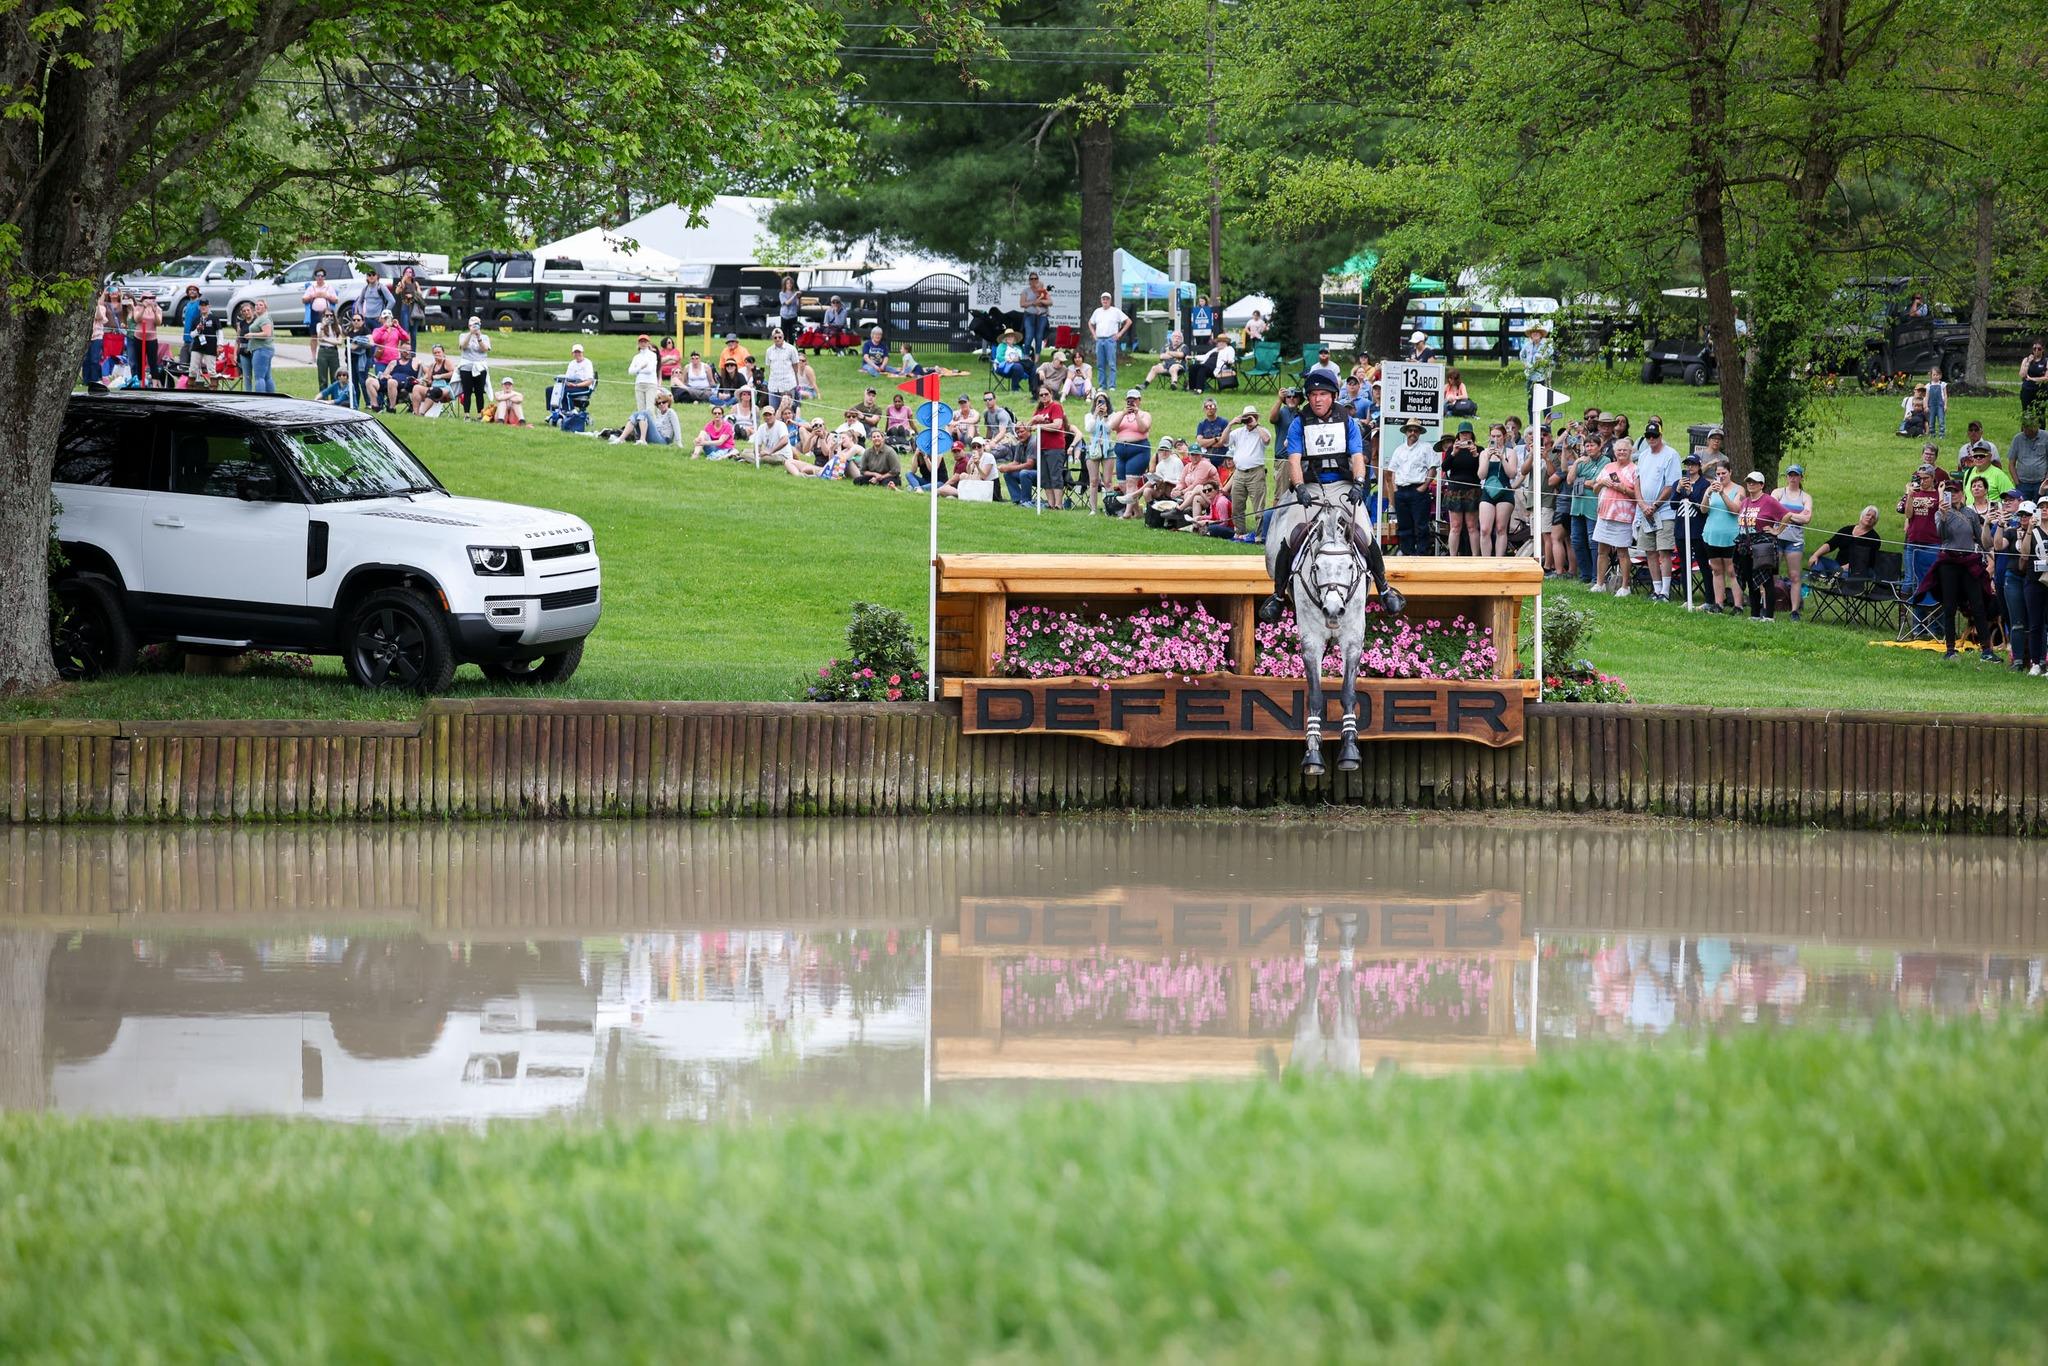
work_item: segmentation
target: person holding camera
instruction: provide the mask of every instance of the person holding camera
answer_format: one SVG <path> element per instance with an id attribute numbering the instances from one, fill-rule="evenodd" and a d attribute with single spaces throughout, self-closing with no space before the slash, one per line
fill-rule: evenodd
<path id="1" fill-rule="evenodd" d="M 1787 518 L 1787 508 L 1767 491 L 1763 472 L 1753 470 L 1745 476 L 1743 496 L 1739 512 L 1735 558 L 1736 576 L 1742 587 L 1751 621 L 1775 621 L 1775 584 L 1780 552 L 1780 535 Z"/>
<path id="2" fill-rule="evenodd" d="M 1925 579 L 1917 586 L 1920 592 L 1932 591 L 1942 611 L 1946 663 L 1958 659 L 1956 619 L 1959 612 L 1967 611 L 1984 662 L 1999 661 L 1990 643 L 1984 559 L 1984 529 L 1977 515 L 1962 504 L 1960 485 L 1951 480 L 1940 488 L 1934 518 L 1937 554 Z"/>
<path id="3" fill-rule="evenodd" d="M 1250 535 L 1266 505 L 1269 449 L 1272 439 L 1271 431 L 1260 426 L 1258 408 L 1254 405 L 1246 405 L 1239 419 L 1231 428 L 1226 443 L 1232 470 L 1226 492 L 1232 513 L 1234 534 L 1241 539 Z"/>
<path id="4" fill-rule="evenodd" d="M 2048 537 L 2037 523 L 2037 504 L 2010 490 L 2004 497 L 1990 533 L 1997 569 L 1996 580 L 2005 604 L 2010 667 L 2040 677 L 2048 627 L 2042 616 L 2048 593 L 2041 580 L 2048 572 Z"/>

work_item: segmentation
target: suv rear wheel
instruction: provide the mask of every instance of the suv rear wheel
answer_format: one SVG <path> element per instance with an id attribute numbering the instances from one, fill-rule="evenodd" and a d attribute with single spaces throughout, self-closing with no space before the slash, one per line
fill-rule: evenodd
<path id="1" fill-rule="evenodd" d="M 136 641 L 120 604 L 119 593 L 111 582 L 100 575 L 76 574 L 61 579 L 52 587 L 57 604 L 51 619 L 53 661 L 60 677 L 70 682 L 129 674 L 135 668 Z"/>
<path id="2" fill-rule="evenodd" d="M 343 629 L 342 651 L 348 674 L 357 684 L 367 687 L 400 687 L 427 694 L 445 691 L 454 676 L 455 660 L 445 621 L 435 603 L 413 588 L 395 587 L 373 591 L 354 606 Z"/>
<path id="3" fill-rule="evenodd" d="M 579 639 L 562 652 L 522 661 L 491 661 L 480 664 L 485 676 L 495 682 L 537 686 L 558 684 L 567 680 L 579 667 L 585 644 Z"/>

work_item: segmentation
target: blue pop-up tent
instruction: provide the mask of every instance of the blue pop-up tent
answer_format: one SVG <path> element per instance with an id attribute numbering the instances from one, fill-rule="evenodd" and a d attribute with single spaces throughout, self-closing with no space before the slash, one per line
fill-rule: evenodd
<path id="1" fill-rule="evenodd" d="M 1123 249 L 1116 249 L 1115 264 L 1123 298 L 1153 301 L 1164 301 L 1173 296 L 1174 287 L 1166 273 L 1146 263 Z M 1181 299 L 1195 298 L 1195 288 L 1191 282 L 1182 282 L 1179 287 Z"/>

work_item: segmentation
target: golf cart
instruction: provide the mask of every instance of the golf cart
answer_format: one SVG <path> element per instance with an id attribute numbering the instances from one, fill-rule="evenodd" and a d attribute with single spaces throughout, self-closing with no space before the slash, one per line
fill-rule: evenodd
<path id="1" fill-rule="evenodd" d="M 1703 304 L 1706 292 L 1700 287 L 1677 287 L 1662 291 L 1663 297 L 1689 305 L 1692 328 L 1684 335 L 1662 330 L 1666 320 L 1661 316 L 1646 349 L 1641 371 L 1641 382 L 1653 385 L 1662 383 L 1668 375 L 1696 388 L 1717 383 L 1717 368 L 1711 342 L 1706 336 Z M 1744 329 L 1738 319 L 1738 332 Z"/>

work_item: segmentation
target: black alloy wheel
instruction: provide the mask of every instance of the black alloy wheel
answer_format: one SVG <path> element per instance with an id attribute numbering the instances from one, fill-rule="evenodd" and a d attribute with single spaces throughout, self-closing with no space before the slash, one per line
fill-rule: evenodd
<path id="1" fill-rule="evenodd" d="M 77 575 L 60 580 L 53 588 L 56 605 L 51 618 L 52 659 L 60 678 L 69 681 L 82 681 L 127 674 L 135 668 L 136 643 L 113 584 L 98 575 Z"/>
<path id="2" fill-rule="evenodd" d="M 444 691 L 452 679 L 455 665 L 446 626 L 437 607 L 418 591 L 408 588 L 390 588 L 371 593 L 350 615 L 343 654 L 349 675 L 359 685 L 372 688 L 396 687 L 427 694 Z"/>

